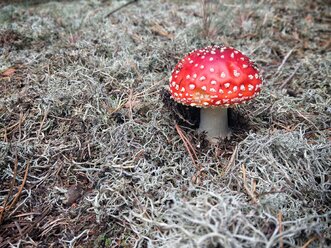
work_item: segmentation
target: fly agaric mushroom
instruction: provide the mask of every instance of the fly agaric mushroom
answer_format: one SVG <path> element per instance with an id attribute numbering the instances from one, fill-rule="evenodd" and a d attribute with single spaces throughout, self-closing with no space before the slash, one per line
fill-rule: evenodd
<path id="1" fill-rule="evenodd" d="M 231 133 L 228 125 L 227 108 L 231 106 L 243 103 L 257 96 L 260 90 L 263 80 L 256 65 L 246 56 L 239 51 L 231 47 L 226 47 L 214 45 L 201 49 L 194 50 L 186 56 L 175 66 L 170 79 L 170 88 L 171 96 L 175 101 L 185 105 L 195 106 L 201 108 L 200 117 L 200 124 L 199 131 L 207 131 L 207 136 L 211 138 L 222 138 L 229 137 Z"/>

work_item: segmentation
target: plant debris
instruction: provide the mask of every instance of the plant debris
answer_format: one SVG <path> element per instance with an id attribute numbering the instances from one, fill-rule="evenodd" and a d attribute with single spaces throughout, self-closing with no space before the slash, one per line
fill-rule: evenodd
<path id="1" fill-rule="evenodd" d="M 244 2 L 235 0 L 215 1 L 131 1 L 135 4 L 124 5 L 129 1 L 91 1 L 25 1 L 5 2 L 0 5 L 0 241 L 0 247 L 267 247 L 331 247 L 331 158 L 331 99 L 330 6 L 324 1 L 254 1 Z M 232 108 L 229 114 L 229 123 L 233 130 L 232 139 L 209 145 L 203 134 L 198 133 L 199 109 L 176 104 L 169 98 L 168 81 L 173 67 L 184 54 L 196 48 L 213 44 L 231 45 L 255 60 L 267 82 L 256 99 L 243 106 Z"/>

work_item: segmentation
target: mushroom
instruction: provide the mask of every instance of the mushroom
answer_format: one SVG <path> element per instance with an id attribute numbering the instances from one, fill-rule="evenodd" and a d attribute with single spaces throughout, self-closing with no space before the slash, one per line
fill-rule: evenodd
<path id="1" fill-rule="evenodd" d="M 241 52 L 231 47 L 227 47 L 215 45 L 206 47 L 202 49 L 196 49 L 183 58 L 175 67 L 170 78 L 170 88 L 171 96 L 175 101 L 185 105 L 201 107 L 199 131 L 206 131 L 209 138 L 225 138 L 230 136 L 231 132 L 228 126 L 228 112 L 226 108 L 246 102 L 257 96 L 260 90 L 263 80 L 256 65 L 246 56 Z"/>

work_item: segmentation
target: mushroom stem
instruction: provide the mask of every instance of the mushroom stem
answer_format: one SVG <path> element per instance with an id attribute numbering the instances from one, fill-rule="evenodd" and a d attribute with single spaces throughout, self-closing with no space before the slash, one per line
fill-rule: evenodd
<path id="1" fill-rule="evenodd" d="M 200 122 L 199 131 L 206 131 L 209 138 L 224 138 L 229 137 L 231 133 L 229 128 L 228 125 L 228 112 L 227 108 L 223 108 L 219 107 L 217 108 L 201 108 L 200 115 Z"/>

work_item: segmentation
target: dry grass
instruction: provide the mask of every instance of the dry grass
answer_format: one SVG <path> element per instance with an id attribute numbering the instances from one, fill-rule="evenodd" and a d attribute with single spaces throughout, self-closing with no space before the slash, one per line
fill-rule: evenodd
<path id="1" fill-rule="evenodd" d="M 121 6 L 125 1 L 88 1 L 39 2 L 16 4 L 2 4 L 0 10 L 0 211 L 0 247 L 297 247 L 325 247 L 331 245 L 331 187 L 331 100 L 330 5 L 325 1 L 235 1 L 204 1 L 207 7 L 203 9 L 201 1 L 138 1 L 106 17 L 113 10 Z M 253 58 L 262 69 L 266 82 L 261 95 L 250 103 L 232 110 L 229 117 L 235 135 L 231 140 L 211 145 L 196 131 L 199 113 L 197 109 L 180 106 L 170 101 L 166 89 L 171 69 L 183 54 L 196 47 L 212 43 L 232 45 Z"/>

